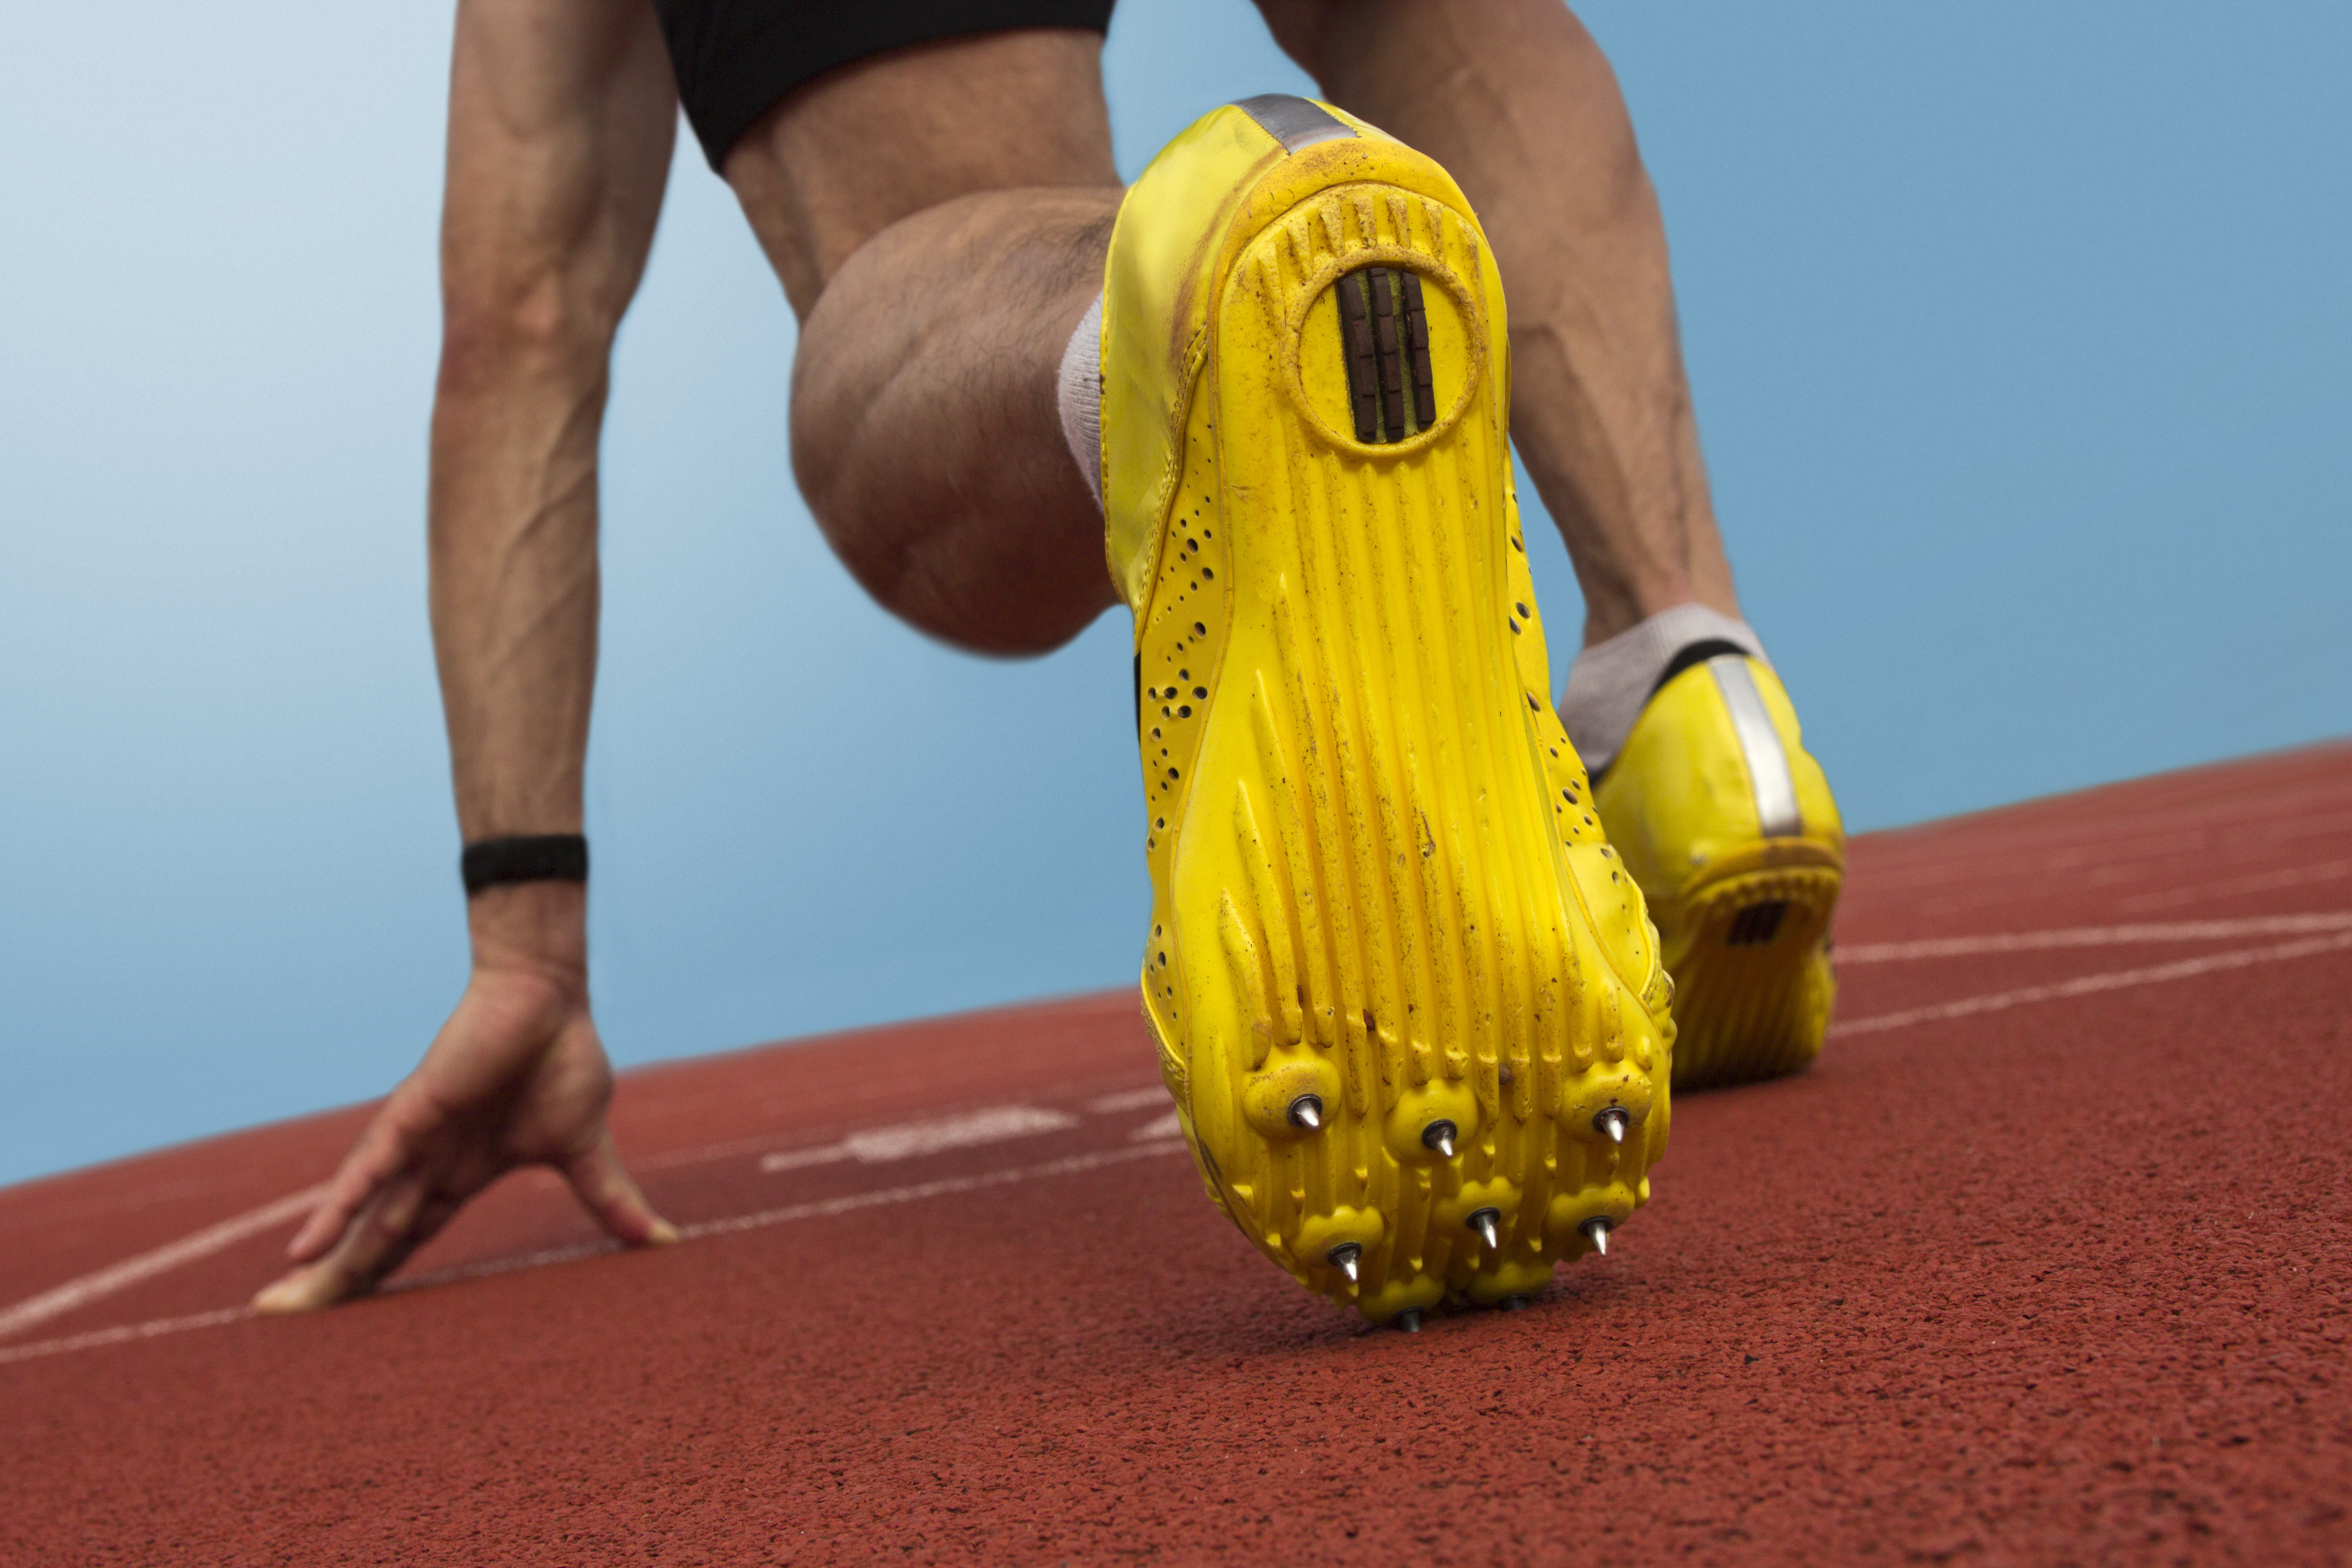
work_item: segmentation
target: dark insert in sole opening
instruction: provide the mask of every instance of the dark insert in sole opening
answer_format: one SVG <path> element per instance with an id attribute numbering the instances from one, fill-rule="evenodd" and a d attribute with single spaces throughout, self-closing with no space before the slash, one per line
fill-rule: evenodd
<path id="1" fill-rule="evenodd" d="M 1411 269 L 1371 266 L 1345 274 L 1337 281 L 1343 349 L 1357 438 L 1365 444 L 1393 444 L 1435 424 L 1436 415 L 1422 279 Z"/>
<path id="2" fill-rule="evenodd" d="M 1785 918 L 1788 907 L 1787 901 L 1775 900 L 1759 903 L 1740 910 L 1735 916 L 1726 937 L 1727 946 L 1763 945 L 1769 943 L 1776 936 Z"/>

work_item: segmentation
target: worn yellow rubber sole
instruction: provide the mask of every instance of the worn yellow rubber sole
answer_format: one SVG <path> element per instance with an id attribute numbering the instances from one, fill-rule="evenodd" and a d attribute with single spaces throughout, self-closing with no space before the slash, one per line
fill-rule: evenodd
<path id="1" fill-rule="evenodd" d="M 1501 287 L 1468 207 L 1433 163 L 1371 132 L 1312 149 L 1263 177 L 1291 181 L 1281 202 L 1240 200 L 1205 314 L 1207 339 L 1182 427 L 1172 498 L 1138 629 L 1139 716 L 1156 909 L 1141 979 L 1164 1069 L 1210 1194 L 1263 1254 L 1313 1290 L 1406 1327 L 1440 1301 L 1517 1305 L 1644 1202 L 1669 1126 L 1670 987 L 1639 889 L 1603 840 L 1582 770 L 1557 718 L 1508 474 Z M 1365 414 L 1366 363 L 1349 371 L 1350 321 L 1381 330 L 1385 310 L 1404 394 Z M 1415 342 L 1429 366 L 1414 403 Z"/>
<path id="2" fill-rule="evenodd" d="M 1805 1068 L 1818 1057 L 1834 1005 L 1835 984 L 1828 950 L 1830 922 L 1842 886 L 1843 869 L 1826 863 L 1742 869 L 1736 864 L 1711 868 L 1673 908 L 1658 908 L 1669 969 L 1676 978 L 1676 1088 L 1718 1087 L 1787 1075 Z"/>

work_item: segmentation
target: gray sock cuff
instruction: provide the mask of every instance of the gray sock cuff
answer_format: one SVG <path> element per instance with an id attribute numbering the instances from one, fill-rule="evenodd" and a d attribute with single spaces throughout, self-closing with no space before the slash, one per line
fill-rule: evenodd
<path id="1" fill-rule="evenodd" d="M 1065 438 L 1098 509 L 1102 507 L 1100 405 L 1101 401 L 1100 346 L 1103 302 L 1099 294 L 1075 329 L 1063 353 L 1057 378 L 1057 407 Z"/>
<path id="2" fill-rule="evenodd" d="M 1588 772 L 1598 773 L 1614 760 L 1664 670 L 1680 651 L 1702 641 L 1723 641 L 1738 647 L 1769 667 L 1757 636 L 1746 623 L 1694 603 L 1665 609 L 1626 631 L 1580 651 L 1573 662 L 1558 711 Z"/>

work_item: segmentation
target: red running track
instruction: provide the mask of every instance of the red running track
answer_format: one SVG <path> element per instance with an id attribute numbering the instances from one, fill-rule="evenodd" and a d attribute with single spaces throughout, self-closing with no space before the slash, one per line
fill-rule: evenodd
<path id="1" fill-rule="evenodd" d="M 618 1135 L 662 1209 L 695 1228 L 688 1244 L 652 1254 L 605 1253 L 551 1182 L 512 1181 L 467 1214 L 382 1299 L 302 1321 L 254 1321 L 237 1306 L 269 1274 L 302 1189 L 326 1175 L 365 1112 L 340 1111 L 0 1192 L 0 1560 L 10 1563 L 1097 1562 L 2341 1562 L 2352 1560 L 2352 1392 L 2347 1385 L 2352 1023 L 2352 744 L 2170 775 L 1858 841 L 1840 936 L 1844 1003 L 1824 1062 L 1801 1079 L 1684 1100 L 1653 1205 L 1528 1312 L 1438 1319 L 1419 1337 L 1370 1330 L 1274 1273 L 1209 1209 L 1167 1123 L 1127 991 L 640 1070 L 621 1091 Z"/>

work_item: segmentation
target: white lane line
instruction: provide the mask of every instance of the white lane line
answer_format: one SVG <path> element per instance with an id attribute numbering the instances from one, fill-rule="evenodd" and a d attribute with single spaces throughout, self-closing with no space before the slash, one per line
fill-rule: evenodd
<path id="1" fill-rule="evenodd" d="M 2140 986 L 2352 948 L 2352 930 L 2264 948 L 2243 949 L 2135 970 L 2089 976 L 1834 1024 L 1829 1033 L 1839 1037 L 1877 1032 L 2037 1003 Z M 684 1226 L 680 1234 L 688 1238 L 751 1230 L 805 1219 L 1091 1170 L 1140 1157 L 1184 1151 L 1180 1139 L 1070 1157 L 1034 1166 L 898 1187 L 788 1206 Z M 142 1279 L 184 1261 L 183 1250 L 234 1229 L 235 1234 L 203 1249 L 211 1251 L 297 1213 L 317 1199 L 323 1188 L 313 1188 L 11 1309 L 0 1322 L 14 1321 L 29 1310 L 135 1268 Z M 237 1321 L 250 1313 L 240 1309 L 132 1325 L 0 1351 L 0 1364 Z M 585 1244 L 457 1269 L 404 1283 L 402 1289 L 523 1268 L 609 1250 L 610 1244 Z M 127 1278 L 70 1302 L 76 1304 L 132 1281 Z"/>
<path id="2" fill-rule="evenodd" d="M 327 1192 L 327 1184 L 320 1184 L 215 1225 L 185 1237 L 82 1277 L 0 1311 L 0 1338 L 7 1337 L 163 1273 L 217 1253 L 249 1237 L 306 1214 Z"/>
<path id="3" fill-rule="evenodd" d="M 1144 1157 L 1185 1151 L 1181 1140 L 1066 1157 L 1034 1166 L 964 1177 L 955 1177 L 795 1205 L 731 1218 L 700 1222 L 680 1227 L 681 1237 L 688 1238 L 741 1232 L 808 1218 L 829 1217 L 866 1208 L 898 1204 L 1088 1171 Z"/>
<path id="4" fill-rule="evenodd" d="M 1129 1134 L 1130 1142 L 1139 1142 L 1169 1138 L 1181 1138 L 1182 1134 L 1181 1119 L 1176 1110 L 1171 1110 L 1163 1116 L 1139 1128 Z"/>
<path id="5" fill-rule="evenodd" d="M 2129 924 L 1842 946 L 1833 954 L 1838 964 L 1898 962 L 2074 947 L 2224 940 L 2252 936 L 2285 936 L 2352 930 L 2352 911 L 2186 922 Z"/>
<path id="6" fill-rule="evenodd" d="M 0 1311 L 0 1339 L 7 1339 L 86 1304 L 213 1254 L 307 1212 L 327 1191 L 322 1183 L 217 1224 L 185 1237 L 73 1280 Z M 823 1148 L 773 1152 L 761 1161 L 761 1170 L 771 1172 L 853 1159 L 866 1163 L 893 1161 L 1013 1138 L 1067 1130 L 1080 1123 L 1066 1112 L 1031 1107 L 996 1107 L 958 1117 L 866 1131 Z M 732 1153 L 751 1152 L 763 1139 L 630 1162 L 639 1171 Z M 1166 1090 L 1157 1087 L 1108 1098 L 1123 1103 L 1147 1094 L 1149 1102 L 1165 1100 Z"/>
<path id="7" fill-rule="evenodd" d="M 996 1107 L 951 1117 L 863 1131 L 850 1134 L 837 1143 L 770 1153 L 760 1161 L 760 1171 L 769 1173 L 848 1160 L 867 1163 L 887 1163 L 1071 1129 L 1078 1125 L 1078 1119 L 1066 1112 L 1028 1106 Z"/>
<path id="8" fill-rule="evenodd" d="M 2352 931 L 2263 948 L 2243 949 L 2135 970 L 2080 977 L 2074 980 L 1959 999 L 1956 1001 L 1833 1024 L 1828 1033 L 1833 1037 L 1862 1034 L 2008 1009 L 2015 1006 L 2168 982 L 2212 973 L 2352 948 Z"/>
<path id="9" fill-rule="evenodd" d="M 2352 948 L 2352 930 L 2329 935 L 1979 996 L 1834 1024 L 1829 1034 L 1838 1037 L 1872 1033 L 2038 1003 L 2127 988 Z M 0 1314 L 0 1335 L 21 1330 L 182 1264 L 210 1254 L 303 1212 L 323 1194 L 323 1185 L 290 1196 L 27 1300 Z M 1139 1156 L 1182 1150 L 1181 1142 L 1140 1143 L 1126 1149 L 1069 1158 L 1030 1168 L 881 1190 L 684 1227 L 687 1237 L 719 1234 L 1086 1170 Z M 89 1335 L 0 1352 L 0 1363 L 81 1346 Z M 478 1266 L 477 1273 L 586 1255 L 592 1248 L 563 1249 L 504 1265 Z M 100 1332 L 100 1344 L 173 1329 L 151 1324 Z M 207 1314 L 197 1320 L 166 1320 L 199 1327 L 229 1321 L 238 1314 Z"/>
<path id="10" fill-rule="evenodd" d="M 2314 865 L 2291 868 L 2196 887 L 2126 898 L 2119 906 L 2124 913 L 2141 913 L 2204 900 L 2273 890 L 2352 877 L 2352 859 L 2340 859 Z"/>
<path id="11" fill-rule="evenodd" d="M 1099 1115 L 1119 1114 L 1166 1103 L 1171 1096 L 1163 1085 L 1156 1083 L 1149 1087 L 1106 1095 L 1089 1102 L 1087 1109 L 1090 1113 Z"/>
<path id="12" fill-rule="evenodd" d="M 688 1239 L 746 1232 L 791 1223 L 1087 1172 L 1154 1156 L 1184 1152 L 1187 1145 L 1178 1140 L 1073 1155 L 1035 1165 L 865 1192 L 681 1226 L 681 1237 Z M 112 1344 L 223 1325 L 256 1316 L 250 1308 L 237 1308 L 119 1327 L 0 1350 L 0 1365 Z M 463 1279 L 488 1277 L 619 1250 L 615 1244 L 601 1240 L 460 1267 L 399 1282 L 385 1292 L 392 1294 Z"/>
<path id="13" fill-rule="evenodd" d="M 155 1320 L 0 1350 L 0 1365 L 215 1326 L 256 1316 L 253 1308 L 225 1309 L 178 1318 Z"/>

